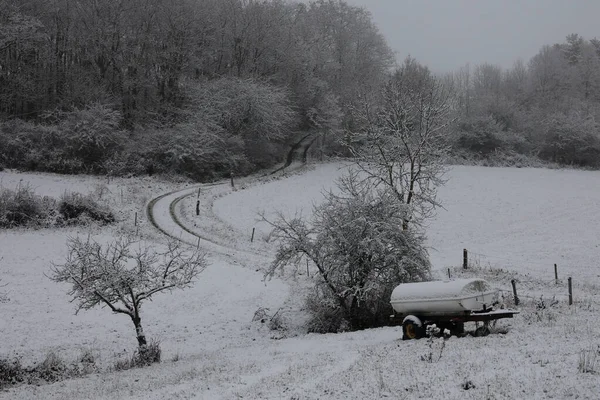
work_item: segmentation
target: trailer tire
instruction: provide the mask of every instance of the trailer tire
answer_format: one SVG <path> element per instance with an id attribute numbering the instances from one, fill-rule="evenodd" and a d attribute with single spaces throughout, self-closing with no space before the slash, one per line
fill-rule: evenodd
<path id="1" fill-rule="evenodd" d="M 404 320 L 402 324 L 403 340 L 407 340 L 418 339 L 423 337 L 423 326 L 420 319 L 415 316 L 407 316 Z"/>
<path id="2" fill-rule="evenodd" d="M 478 337 L 482 337 L 487 336 L 490 334 L 490 330 L 488 326 L 486 325 L 484 325 L 477 328 L 476 328 L 475 332 L 475 336 Z"/>

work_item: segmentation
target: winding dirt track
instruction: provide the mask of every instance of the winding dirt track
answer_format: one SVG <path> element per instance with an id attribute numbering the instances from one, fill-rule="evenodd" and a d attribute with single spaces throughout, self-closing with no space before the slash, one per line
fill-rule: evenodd
<path id="1" fill-rule="evenodd" d="M 223 181 L 218 183 L 197 185 L 183 189 L 169 192 L 161 195 L 151 200 L 146 207 L 146 212 L 148 220 L 156 229 L 168 237 L 188 244 L 192 246 L 202 248 L 211 253 L 223 255 L 237 263 L 256 266 L 263 265 L 270 256 L 260 244 L 256 242 L 252 245 L 239 241 L 241 233 L 235 231 L 235 227 L 225 226 L 233 230 L 227 237 L 214 233 L 215 229 L 227 225 L 216 216 L 206 217 L 201 222 L 186 220 L 184 214 L 190 210 L 190 198 L 194 198 L 200 189 L 204 194 L 209 193 L 207 197 L 214 199 L 214 191 L 228 190 L 229 181 Z M 211 206 L 203 203 L 203 207 Z M 209 194 L 212 189 L 213 194 Z"/>
<path id="2" fill-rule="evenodd" d="M 193 246 L 199 246 L 199 245 L 212 251 L 228 255 L 232 255 L 232 249 L 217 242 L 191 229 L 183 224 L 177 215 L 176 210 L 177 205 L 183 200 L 196 194 L 198 190 L 226 184 L 225 182 L 214 184 L 205 184 L 166 193 L 159 196 L 151 200 L 148 204 L 146 210 L 147 218 L 155 228 L 167 236 L 173 239 L 179 240 Z"/>

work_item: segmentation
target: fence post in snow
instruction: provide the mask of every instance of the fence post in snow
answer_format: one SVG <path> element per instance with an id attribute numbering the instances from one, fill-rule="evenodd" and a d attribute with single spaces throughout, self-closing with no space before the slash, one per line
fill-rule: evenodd
<path id="1" fill-rule="evenodd" d="M 568 283 L 569 301 L 569 305 L 572 305 L 573 303 L 572 285 L 572 279 L 570 276 L 568 279 Z"/>
<path id="2" fill-rule="evenodd" d="M 307 276 L 308 277 L 310 277 L 309 272 L 309 261 L 307 258 L 306 260 Z"/>
<path id="3" fill-rule="evenodd" d="M 254 238 L 255 232 L 255 227 L 253 227 L 252 232 L 251 239 L 251 243 L 252 243 Z"/>
<path id="4" fill-rule="evenodd" d="M 230 172 L 231 187 L 234 188 L 234 181 L 233 172 Z"/>
<path id="5" fill-rule="evenodd" d="M 448 278 L 450 281 L 451 277 L 451 272 L 449 267 L 448 269 Z"/>
<path id="6" fill-rule="evenodd" d="M 199 216 L 200 205 L 200 201 L 198 200 L 197 199 L 196 206 L 196 216 Z"/>
<path id="7" fill-rule="evenodd" d="M 467 269 L 468 265 L 468 254 L 467 249 L 463 249 L 463 268 L 466 269 Z"/>
<path id="8" fill-rule="evenodd" d="M 555 262 L 554 266 L 555 282 L 555 284 L 558 284 L 558 276 L 557 269 L 557 265 Z"/>
<path id="9" fill-rule="evenodd" d="M 519 304 L 519 299 L 517 293 L 516 285 L 516 281 L 513 279 L 512 278 L 511 283 L 512 285 L 514 298 L 515 306 L 518 306 Z"/>
<path id="10" fill-rule="evenodd" d="M 137 226 L 137 212 L 135 212 L 134 221 L 134 225 Z"/>

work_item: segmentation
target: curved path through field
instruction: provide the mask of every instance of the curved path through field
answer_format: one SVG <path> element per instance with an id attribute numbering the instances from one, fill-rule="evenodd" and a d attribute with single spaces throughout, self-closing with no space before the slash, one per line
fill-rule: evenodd
<path id="1" fill-rule="evenodd" d="M 207 245 L 213 247 L 214 245 L 216 251 L 221 252 L 225 252 L 229 249 L 220 245 L 183 225 L 176 214 L 176 206 L 184 199 L 195 195 L 199 190 L 208 187 L 205 185 L 201 185 L 196 187 L 173 191 L 161 195 L 151 200 L 148 204 L 146 211 L 148 219 L 154 227 L 164 234 L 171 238 L 182 241 L 193 246 L 198 245 L 199 240 L 202 242 L 203 246 Z M 218 185 L 225 185 L 223 183 Z"/>
<path id="2" fill-rule="evenodd" d="M 238 190 L 242 190 L 257 183 L 279 179 L 279 176 L 267 175 L 256 175 L 235 180 L 233 188 L 229 180 L 213 183 L 196 185 L 182 189 L 169 192 L 154 198 L 148 203 L 146 210 L 148 220 L 155 228 L 168 237 L 205 249 L 210 252 L 230 257 L 237 262 L 255 264 L 259 263 L 264 264 L 267 258 L 271 257 L 272 247 L 263 240 L 251 237 L 252 231 L 241 232 L 239 228 L 223 220 L 213 212 L 213 203 L 216 199 L 230 194 Z M 303 164 L 297 164 L 286 167 L 285 172 L 281 171 L 278 175 L 301 169 Z M 195 209 L 199 205 L 199 216 Z"/>

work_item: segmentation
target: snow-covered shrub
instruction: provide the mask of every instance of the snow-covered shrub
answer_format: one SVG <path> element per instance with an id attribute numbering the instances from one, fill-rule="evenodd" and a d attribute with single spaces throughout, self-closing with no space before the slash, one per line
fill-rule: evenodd
<path id="1" fill-rule="evenodd" d="M 287 324 L 280 308 L 271 316 L 269 308 L 260 307 L 255 313 L 252 319 L 253 322 L 259 321 L 264 324 L 267 324 L 268 330 L 277 331 L 287 331 Z"/>
<path id="2" fill-rule="evenodd" d="M 54 198 L 36 195 L 34 191 L 27 185 L 19 185 L 15 191 L 8 189 L 0 189 L 0 228 L 12 228 L 20 226 L 47 227 L 63 224 L 85 224 L 91 220 L 105 224 L 115 223 L 115 217 L 108 207 L 97 203 L 91 195 L 85 196 L 78 193 L 64 194 L 58 203 Z"/>
<path id="3" fill-rule="evenodd" d="M 317 295 L 310 296 L 309 305 L 315 319 L 310 326 L 314 329 L 330 318 L 333 324 L 325 324 L 325 331 L 348 329 L 353 330 L 385 325 L 389 322 L 389 316 L 392 312 L 389 300 L 392 290 L 398 283 L 430 280 L 430 265 L 427 253 L 423 245 L 424 238 L 416 230 L 402 229 L 408 208 L 397 200 L 395 194 L 385 190 L 380 190 L 370 181 L 361 180 L 355 172 L 339 180 L 340 194 L 328 193 L 324 203 L 314 208 L 314 215 L 310 225 L 301 218 L 289 220 L 282 217 L 272 224 L 275 229 L 274 238 L 280 241 L 278 253 L 268 272 L 269 276 L 289 265 L 303 266 L 308 258 L 316 267 L 318 272 L 315 281 Z M 317 308 L 315 301 L 321 302 Z"/>
<path id="4" fill-rule="evenodd" d="M 21 359 L 17 356 L 11 359 L 5 358 L 0 358 L 0 389 L 8 386 L 22 383 L 39 385 L 42 382 L 51 383 L 74 377 L 82 376 L 100 371 L 95 362 L 95 357 L 91 351 L 85 350 L 77 361 L 69 363 L 67 362 L 55 352 L 50 351 L 42 361 L 43 362 L 29 366 L 25 366 L 21 363 Z"/>
<path id="5" fill-rule="evenodd" d="M 78 358 L 76 363 L 73 363 L 71 367 L 74 376 L 86 375 L 92 373 L 98 372 L 99 368 L 96 362 L 96 356 L 93 351 L 89 349 L 84 349 Z"/>
<path id="6" fill-rule="evenodd" d="M 27 373 L 26 369 L 22 365 L 19 358 L 17 357 L 12 359 L 0 358 L 0 389 L 1 389 L 7 386 L 12 385 L 23 382 L 26 379 Z"/>
<path id="7" fill-rule="evenodd" d="M 104 224 L 109 224 L 115 222 L 115 217 L 108 207 L 100 204 L 93 199 L 91 195 L 84 196 L 84 195 L 77 193 L 65 193 L 62 196 L 58 205 L 59 214 L 64 218 L 65 223 L 70 224 L 81 222 L 83 217 Z"/>
<path id="8" fill-rule="evenodd" d="M 0 228 L 11 228 L 21 226 L 30 226 L 34 225 L 39 226 L 43 225 L 47 219 L 54 210 L 54 202 L 49 199 L 35 194 L 33 190 L 27 185 L 19 185 L 15 191 L 8 189 L 0 189 Z"/>
<path id="9" fill-rule="evenodd" d="M 143 348 L 139 348 L 127 359 L 118 360 L 114 365 L 114 370 L 119 371 L 148 366 L 154 363 L 160 363 L 162 352 L 160 346 L 160 342 L 153 340 Z"/>
<path id="10" fill-rule="evenodd" d="M 62 380 L 70 376 L 71 372 L 67 364 L 60 356 L 53 352 L 49 352 L 43 361 L 32 369 L 30 379 L 36 380 L 37 379 L 52 383 Z"/>

